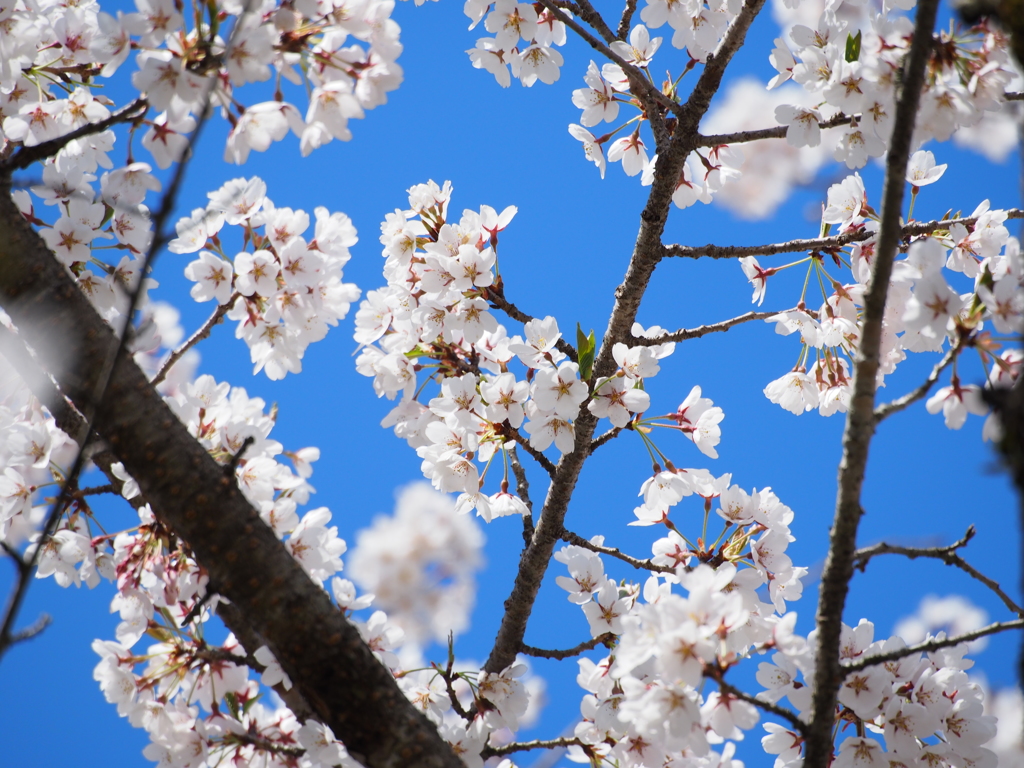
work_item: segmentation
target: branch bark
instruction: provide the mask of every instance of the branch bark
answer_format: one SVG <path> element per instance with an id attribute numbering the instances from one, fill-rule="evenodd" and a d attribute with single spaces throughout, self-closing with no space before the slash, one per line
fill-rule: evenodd
<path id="1" fill-rule="evenodd" d="M 191 437 L 128 355 L 122 355 L 114 368 L 106 395 L 99 403 L 93 400 L 105 362 L 113 359 L 119 342 L 21 215 L 11 199 L 9 176 L 0 187 L 0 302 L 70 401 L 82 412 L 95 412 L 95 427 L 140 486 L 159 518 L 187 542 L 210 577 L 210 589 L 229 598 L 244 614 L 250 626 L 263 637 L 304 698 L 356 758 L 371 768 L 410 766 L 458 768 L 462 764 L 428 721 L 405 698 L 393 679 L 320 587 L 313 583 L 241 494 L 233 478 Z"/>
<path id="2" fill-rule="evenodd" d="M 874 409 L 883 319 L 890 277 L 901 234 L 900 219 L 912 136 L 924 81 L 925 67 L 930 57 L 938 0 L 923 0 L 918 5 L 914 32 L 906 66 L 902 92 L 898 99 L 892 137 L 889 143 L 880 228 L 870 288 L 864 304 L 863 329 L 855 363 L 852 397 L 843 439 L 843 455 L 839 469 L 837 501 L 828 554 L 822 576 L 816 620 L 818 635 L 811 718 L 807 731 L 804 765 L 808 768 L 826 768 L 833 759 L 833 730 L 838 689 L 845 675 L 840 664 L 840 640 L 844 607 L 853 571 L 857 532 L 862 510 L 860 501 L 870 443 L 875 427 Z"/>

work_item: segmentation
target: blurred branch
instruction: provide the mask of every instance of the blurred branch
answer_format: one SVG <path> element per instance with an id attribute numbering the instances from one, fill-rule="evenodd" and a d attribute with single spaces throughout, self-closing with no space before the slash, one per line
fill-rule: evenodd
<path id="1" fill-rule="evenodd" d="M 114 112 L 106 119 L 93 123 L 88 123 L 68 133 L 32 146 L 22 146 L 10 157 L 0 163 L 0 174 L 9 174 L 26 168 L 37 161 L 44 160 L 55 155 L 68 144 L 77 139 L 102 132 L 117 124 L 138 119 L 144 115 L 149 106 L 147 99 L 142 97 Z"/>
<path id="2" fill-rule="evenodd" d="M 502 756 L 518 752 L 539 749 L 553 749 L 566 748 L 570 746 L 579 746 L 584 747 L 588 746 L 575 737 L 561 737 L 556 739 L 544 740 L 535 740 L 527 742 L 514 742 L 498 747 L 486 747 L 480 755 L 485 759 L 494 756 Z"/>
<path id="3" fill-rule="evenodd" d="M 744 692 L 721 679 L 715 678 L 722 692 L 734 698 L 740 699 L 761 709 L 784 719 L 802 736 L 806 733 L 807 726 L 796 714 L 790 710 L 773 703 L 759 699 Z"/>
<path id="4" fill-rule="evenodd" d="M 586 651 L 594 649 L 600 644 L 610 648 L 617 636 L 611 633 L 605 633 L 590 640 L 583 642 L 572 648 L 565 650 L 548 650 L 536 648 L 525 644 L 521 645 L 521 653 L 534 657 L 561 660 L 577 656 Z"/>

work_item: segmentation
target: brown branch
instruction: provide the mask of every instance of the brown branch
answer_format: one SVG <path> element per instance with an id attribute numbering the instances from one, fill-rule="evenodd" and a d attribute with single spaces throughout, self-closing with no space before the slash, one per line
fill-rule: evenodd
<path id="1" fill-rule="evenodd" d="M 653 272 L 663 253 L 661 239 L 674 193 L 687 156 L 692 150 L 697 127 L 719 87 L 726 68 L 736 50 L 742 45 L 750 25 L 765 0 L 748 0 L 729 28 L 718 50 L 709 60 L 685 105 L 675 111 L 680 120 L 670 143 L 659 156 L 646 206 L 640 215 L 641 224 L 625 277 L 615 293 L 615 303 L 592 370 L 595 377 L 610 376 L 617 366 L 611 353 L 614 344 L 631 338 L 630 330 Z M 583 409 L 575 422 L 575 448 L 559 460 L 530 544 L 522 554 L 513 589 L 507 600 L 499 629 L 484 669 L 494 674 L 512 665 L 522 644 L 529 618 L 555 545 L 564 532 L 563 524 L 576 482 L 589 451 L 598 418 Z M 542 0 L 548 8 L 551 0 Z M 556 17 L 565 15 L 557 10 Z"/>
<path id="2" fill-rule="evenodd" d="M 172 352 L 151 381 L 154 387 L 163 382 L 166 377 L 175 364 L 192 348 L 201 341 L 209 337 L 214 327 L 223 322 L 224 317 L 240 296 L 239 292 L 234 292 L 225 304 L 220 305 L 196 332 L 180 346 Z"/>
<path id="3" fill-rule="evenodd" d="M 751 704 L 763 710 L 786 720 L 802 737 L 806 733 L 807 724 L 800 720 L 798 715 L 790 710 L 773 703 L 763 700 L 744 692 L 721 679 L 715 679 L 723 693 Z"/>
<path id="4" fill-rule="evenodd" d="M 630 556 L 617 549 L 594 544 L 581 536 L 568 530 L 563 530 L 561 539 L 569 543 L 589 550 L 594 552 L 616 558 L 631 565 L 637 569 L 642 569 L 654 572 L 675 574 L 677 570 L 673 567 L 654 564 L 651 559 L 643 560 Z"/>
<path id="5" fill-rule="evenodd" d="M 512 319 L 523 324 L 537 319 L 522 311 L 504 296 L 503 289 L 496 289 L 492 288 L 487 291 L 486 297 L 494 308 L 502 310 Z M 574 362 L 578 362 L 577 352 L 574 347 L 565 340 L 563 335 L 555 344 L 556 348 L 568 357 Z"/>
<path id="6" fill-rule="evenodd" d="M 721 246 L 710 244 L 703 246 L 686 246 L 675 244 L 666 246 L 665 255 L 670 257 L 699 258 L 705 257 L 716 259 L 811 251 L 839 249 L 851 243 L 864 241 L 873 237 L 877 233 L 861 229 L 830 237 L 792 240 L 786 242 L 751 246 Z M 954 223 L 970 227 L 977 222 L 978 217 L 964 217 L 955 219 L 912 222 L 903 226 L 900 231 L 901 240 L 917 235 L 930 234 L 939 231 L 947 231 Z M 1024 211 L 1015 208 L 1006 210 L 1008 220 L 1024 218 Z"/>
<path id="7" fill-rule="evenodd" d="M 545 455 L 530 445 L 529 441 L 516 429 L 513 428 L 508 430 L 507 434 L 527 452 L 550 476 L 554 476 L 556 469 L 555 464 Z"/>
<path id="8" fill-rule="evenodd" d="M 876 425 L 888 417 L 908 407 L 926 396 L 937 381 L 943 370 L 951 364 L 956 357 L 960 349 L 960 345 L 958 344 L 949 349 L 942 359 L 935 366 L 927 378 L 919 387 L 900 397 L 877 407 L 874 412 L 874 420 Z"/>
<path id="9" fill-rule="evenodd" d="M 618 637 L 611 633 L 605 633 L 590 640 L 583 642 L 572 648 L 565 650 L 548 650 L 536 648 L 525 644 L 521 646 L 520 652 L 526 655 L 534 657 L 561 660 L 577 656 L 586 651 L 594 649 L 599 645 L 611 646 Z"/>
<path id="10" fill-rule="evenodd" d="M 486 747 L 481 755 L 484 759 L 494 756 L 502 756 L 519 752 L 537 749 L 559 749 L 574 746 L 587 747 L 584 743 L 574 737 L 561 737 L 556 739 L 544 740 L 535 740 L 527 742 L 514 742 L 497 747 Z"/>
<path id="11" fill-rule="evenodd" d="M 756 320 L 765 320 L 783 312 L 794 311 L 790 310 L 756 312 L 752 311 L 725 321 L 701 326 L 693 329 L 682 329 L 653 338 L 639 337 L 633 342 L 633 346 L 652 346 L 668 342 L 678 342 L 694 338 L 698 338 L 711 333 L 720 332 L 725 332 L 738 325 Z"/>
<path id="12" fill-rule="evenodd" d="M 529 513 L 523 516 L 523 537 L 527 547 L 534 533 L 533 510 L 532 502 L 529 496 L 529 480 L 524 468 L 518 458 L 515 446 L 509 446 L 507 453 L 509 462 L 516 480 L 516 493 L 526 506 Z"/>
<path id="13" fill-rule="evenodd" d="M 949 565 L 958 568 L 993 591 L 1010 611 L 1019 617 L 1024 619 L 1024 611 L 1010 596 L 1005 593 L 998 583 L 980 572 L 968 563 L 956 551 L 967 546 L 975 534 L 975 526 L 970 526 L 960 540 L 946 547 L 916 548 L 893 545 L 882 542 L 856 551 L 854 555 L 854 568 L 864 571 L 871 558 L 882 554 L 897 554 L 913 559 L 920 557 L 938 559 Z"/>
<path id="14" fill-rule="evenodd" d="M 619 427 L 614 427 L 593 440 L 590 445 L 590 452 L 591 454 L 600 447 L 618 436 L 622 432 L 623 428 Z"/>
<path id="15" fill-rule="evenodd" d="M 225 596 L 243 612 L 253 628 L 262 635 L 287 674 L 321 720 L 344 742 L 354 757 L 370 767 L 392 768 L 397 755 L 402 755 L 402 765 L 458 768 L 461 764 L 425 717 L 416 710 L 320 586 L 314 584 L 216 461 L 191 436 L 128 355 L 116 355 L 119 341 L 13 204 L 7 177 L 0 192 L 0 301 L 46 370 L 55 376 L 63 392 L 80 411 L 95 409 L 95 427 L 137 482 L 159 519 L 187 543 L 210 578 L 209 589 Z M 106 360 L 116 359 L 105 398 L 95 401 Z"/>
<path id="16" fill-rule="evenodd" d="M 1024 618 L 1003 622 L 998 622 L 979 629 L 949 638 L 930 640 L 900 649 L 864 658 L 856 662 L 841 665 L 841 673 L 843 678 L 852 673 L 869 667 L 894 661 L 919 653 L 931 652 L 973 641 L 983 637 L 1005 631 L 1017 629 L 1024 629 Z"/>
<path id="17" fill-rule="evenodd" d="M 69 143 L 75 140 L 104 131 L 115 125 L 137 119 L 143 116 L 149 107 L 147 98 L 141 97 L 128 105 L 113 113 L 104 120 L 84 125 L 68 133 L 32 146 L 23 146 L 10 157 L 0 163 L 0 174 L 9 174 L 26 168 L 37 161 L 44 160 L 55 155 Z"/>
<path id="18" fill-rule="evenodd" d="M 698 136 L 697 141 L 697 146 L 704 147 L 711 147 L 729 144 L 737 144 L 762 140 L 783 138 L 787 136 L 789 126 L 776 126 L 771 128 L 736 132 L 728 134 L 723 134 L 708 136 Z M 849 124 L 853 119 L 849 116 L 840 114 L 819 123 L 820 129 L 828 129 Z"/>
<path id="19" fill-rule="evenodd" d="M 636 9 L 637 4 L 637 0 L 626 0 L 617 30 L 617 35 L 619 39 L 625 40 L 630 33 L 631 21 Z"/>
<path id="20" fill-rule="evenodd" d="M 904 69 L 902 92 L 898 97 L 892 135 L 888 148 L 879 233 L 870 286 L 864 302 L 863 329 L 855 361 L 852 394 L 843 439 L 843 453 L 839 469 L 837 501 L 828 552 L 821 579 L 816 620 L 818 634 L 810 724 L 807 729 L 804 765 L 808 768 L 825 768 L 833 759 L 832 730 L 838 691 L 845 673 L 840 668 L 840 643 L 843 613 L 852 576 L 858 526 L 862 515 L 861 496 L 871 439 L 875 429 L 874 406 L 880 357 L 882 324 L 892 268 L 901 236 L 900 219 L 906 184 L 905 176 L 924 79 L 925 68 L 931 52 L 938 0 L 921 0 L 917 8 L 914 33 Z"/>

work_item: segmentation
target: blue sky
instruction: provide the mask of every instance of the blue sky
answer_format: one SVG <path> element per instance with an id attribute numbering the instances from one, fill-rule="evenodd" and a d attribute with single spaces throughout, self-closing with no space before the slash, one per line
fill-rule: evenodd
<path id="1" fill-rule="evenodd" d="M 276 205 L 311 210 L 318 205 L 349 213 L 361 235 L 345 274 L 365 291 L 383 285 L 378 228 L 385 213 L 406 206 L 406 188 L 429 179 L 454 183 L 453 210 L 515 204 L 520 212 L 500 242 L 506 295 L 533 316 L 554 315 L 567 334 L 576 325 L 602 331 L 631 251 L 647 190 L 612 166 L 603 182 L 565 128 L 580 118 L 571 100 L 591 57 L 588 48 L 570 39 L 560 80 L 552 86 L 499 88 L 488 73 L 472 69 L 465 53 L 481 30 L 469 32 L 459 2 L 444 0 L 419 7 L 400 2 L 394 14 L 403 31 L 405 83 L 383 105 L 352 124 L 353 142 L 330 144 L 303 161 L 292 136 L 238 168 L 221 163 L 226 123 L 211 120 L 179 200 L 180 214 L 206 203 L 205 193 L 238 176 L 262 176 Z M 726 412 L 718 460 L 709 460 L 680 440 L 672 449 L 681 466 L 705 467 L 747 488 L 770 486 L 794 511 L 792 561 L 811 568 L 797 630 L 809 632 L 832 513 L 843 417 L 794 416 L 767 401 L 761 389 L 792 366 L 798 347 L 765 324 L 753 322 L 720 335 L 681 343 L 650 387 L 653 412 L 671 412 L 696 383 Z M 201 346 L 201 371 L 280 405 L 275 437 L 291 450 L 315 444 L 322 452 L 313 476 L 314 504 L 329 506 L 342 536 L 348 541 L 377 514 L 391 512 L 396 488 L 421 478 L 416 454 L 378 425 L 392 404 L 374 399 L 370 381 L 354 372 L 351 316 L 304 356 L 303 373 L 275 383 L 252 373 L 247 350 L 226 323 Z M 887 541 L 911 545 L 950 544 L 972 523 L 979 533 L 966 553 L 968 560 L 1016 594 L 1020 539 L 1008 480 L 980 436 L 982 420 L 972 416 L 960 432 L 951 432 L 920 403 L 883 424 L 872 447 L 859 543 Z M 92 679 L 92 639 L 113 637 L 117 619 L 109 614 L 110 586 L 63 590 L 48 580 L 34 583 L 22 612 L 23 625 L 45 611 L 55 619 L 43 635 L 12 650 L 0 668 L 0 735 L 5 765 L 145 766 L 146 734 L 122 721 Z M 586 538 L 599 532 L 625 551 L 646 556 L 654 536 L 649 529 L 626 527 L 650 462 L 639 440 L 629 434 L 596 454 L 583 472 L 566 525 Z M 750 290 L 737 264 L 675 260 L 659 266 L 639 319 L 675 329 L 728 318 L 750 310 Z M 866 616 L 885 634 L 927 594 L 967 593 L 995 619 L 1006 617 L 999 602 L 942 564 L 881 558 L 853 580 L 846 622 Z M 833 167 L 785 203 L 769 221 L 745 222 L 716 205 L 672 211 L 665 241 L 695 245 L 760 243 L 818 235 L 817 211 L 829 185 L 846 174 Z M 939 162 L 951 164 L 942 180 L 922 194 L 915 217 L 936 218 L 950 208 L 970 211 L 987 196 L 996 208 L 1020 205 L 1018 153 L 999 166 L 948 144 L 931 146 Z M 520 522 L 504 517 L 485 527 L 487 568 L 481 575 L 472 629 L 456 642 L 459 656 L 482 659 L 490 649 L 521 547 Z M 569 647 L 588 637 L 586 620 L 553 583 L 556 563 L 543 590 L 525 641 L 537 647 Z M 538 725 L 525 738 L 553 738 L 576 720 L 581 693 L 574 683 L 576 664 L 571 661 L 534 663 L 534 670 L 546 677 L 548 703 Z M 179 305 L 187 334 L 200 325 L 212 307 L 191 302 L 182 272 L 191 257 L 165 253 L 156 264 L 157 298 Z M 767 58 L 778 30 L 767 12 L 758 21 L 725 82 L 749 74 L 766 82 L 773 74 Z M 976 661 L 995 686 L 1012 684 L 1018 638 L 998 635 Z M 904 362 L 880 396 L 889 399 L 917 386 L 935 358 Z M 794 304 L 802 277 L 771 282 L 764 308 L 786 309 Z M 771 765 L 758 751 L 756 730 L 741 754 L 749 766 Z M 872 164 L 862 171 L 872 201 L 880 198 L 881 172 Z M 962 379 L 980 384 L 981 368 L 964 365 Z M 122 507 L 110 511 L 113 529 L 130 519 Z M 607 563 L 610 575 L 635 578 L 635 571 Z M 0 589 L 6 594 L 11 569 L 1 566 Z M 534 499 L 542 498 L 542 478 L 533 471 Z"/>

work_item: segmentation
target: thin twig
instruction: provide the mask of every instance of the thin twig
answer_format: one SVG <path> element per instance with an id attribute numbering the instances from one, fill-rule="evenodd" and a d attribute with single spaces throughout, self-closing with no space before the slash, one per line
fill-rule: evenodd
<path id="1" fill-rule="evenodd" d="M 966 546 L 976 533 L 974 527 L 970 526 L 964 536 L 958 541 L 945 547 L 919 548 L 904 547 L 883 542 L 857 550 L 854 556 L 854 567 L 863 571 L 872 557 L 885 554 L 897 554 L 913 559 L 920 557 L 942 560 L 946 565 L 950 565 L 958 568 L 993 591 L 1001 600 L 1008 609 L 1019 617 L 1024 619 L 1024 610 L 1007 594 L 1002 589 L 998 583 L 980 572 L 968 563 L 956 551 Z"/>
<path id="2" fill-rule="evenodd" d="M 776 126 L 771 128 L 736 132 L 728 134 L 723 134 L 708 136 L 698 136 L 697 141 L 697 147 L 711 147 L 729 144 L 736 144 L 768 139 L 774 139 L 783 138 L 787 135 L 789 126 Z M 853 118 L 840 114 L 819 123 L 820 129 L 827 129 L 849 124 Z"/>
<path id="3" fill-rule="evenodd" d="M 573 746 L 585 746 L 583 742 L 574 737 L 561 737 L 556 739 L 544 740 L 535 740 L 527 742 L 514 742 L 497 747 L 486 747 L 481 753 L 481 757 L 501 756 L 513 753 L 537 749 L 558 749 Z"/>
<path id="4" fill-rule="evenodd" d="M 598 448 L 615 438 L 624 430 L 620 427 L 613 427 L 592 441 L 589 450 L 591 454 Z"/>
<path id="5" fill-rule="evenodd" d="M 103 485 L 95 486 L 78 490 L 75 494 L 76 498 L 93 495 L 112 494 L 117 494 L 118 492 L 111 483 L 108 483 Z"/>
<path id="6" fill-rule="evenodd" d="M 26 168 L 36 162 L 54 156 L 70 142 L 80 138 L 102 132 L 117 124 L 134 120 L 142 116 L 148 110 L 149 104 L 147 98 L 141 97 L 125 107 L 112 113 L 109 117 L 95 123 L 89 123 L 61 136 L 30 146 L 23 146 L 10 157 L 0 163 L 0 174 L 9 174 Z"/>
<path id="7" fill-rule="evenodd" d="M 651 84 L 635 66 L 621 57 L 606 44 L 586 30 L 577 22 L 565 13 L 550 0 L 539 0 L 557 19 L 577 33 L 586 42 L 597 51 L 613 62 L 619 65 L 630 80 L 631 85 L 637 86 L 641 93 L 635 95 L 651 100 L 667 111 L 681 114 L 682 107 Z"/>
<path id="8" fill-rule="evenodd" d="M 944 356 L 935 366 L 924 382 L 914 390 L 898 398 L 877 407 L 874 412 L 874 418 L 876 425 L 888 417 L 904 409 L 925 397 L 937 381 L 943 370 L 952 363 L 960 349 L 960 344 L 951 347 Z"/>
<path id="9" fill-rule="evenodd" d="M 682 329 L 652 338 L 640 337 L 636 338 L 633 346 L 653 346 L 668 342 L 677 342 L 699 337 L 716 332 L 725 332 L 738 325 L 757 320 L 765 320 L 781 313 L 795 311 L 792 309 L 778 311 L 749 312 L 731 319 L 690 329 Z"/>
<path id="10" fill-rule="evenodd" d="M 841 665 L 841 669 L 844 676 L 865 668 L 901 659 L 919 653 L 930 652 L 970 642 L 986 636 L 1009 630 L 1024 629 L 1024 618 L 1003 622 L 999 622 L 991 624 L 976 630 L 952 637 L 930 640 L 900 649 L 864 658 L 856 662 Z"/>
<path id="11" fill-rule="evenodd" d="M 576 533 L 564 529 L 560 538 L 568 543 L 587 549 L 594 552 L 616 558 L 627 563 L 637 569 L 642 569 L 654 572 L 675 574 L 676 570 L 672 567 L 655 564 L 650 559 L 644 560 L 630 556 L 617 549 L 594 544 Z"/>
<path id="12" fill-rule="evenodd" d="M 214 327 L 222 322 L 224 317 L 241 294 L 235 291 L 226 303 L 219 306 L 198 330 L 177 349 L 172 352 L 151 381 L 154 387 L 162 383 L 174 365 L 193 347 L 201 341 L 209 337 Z"/>
<path id="13" fill-rule="evenodd" d="M 665 255 L 671 257 L 720 259 L 725 258 L 739 258 L 747 256 L 770 255 L 808 251 L 827 251 L 841 248 L 851 243 L 864 241 L 874 237 L 878 233 L 862 229 L 830 237 L 791 240 L 786 242 L 751 246 L 721 246 L 710 244 L 703 246 L 686 246 L 675 244 L 665 246 Z M 936 220 L 924 222 L 911 222 L 903 226 L 900 231 L 901 238 L 948 230 L 952 225 L 959 224 L 969 227 L 977 222 L 978 217 L 963 217 L 958 219 Z M 1008 220 L 1024 218 L 1024 210 L 1013 208 L 1006 211 Z"/>
<path id="14" fill-rule="evenodd" d="M 491 289 L 487 292 L 487 297 L 493 308 L 502 310 L 512 319 L 524 324 L 537 319 L 524 312 L 505 297 L 503 291 Z M 555 345 L 557 349 L 567 356 L 574 362 L 578 362 L 576 349 L 563 338 L 559 338 Z"/>
<path id="15" fill-rule="evenodd" d="M 534 657 L 561 660 L 577 656 L 586 651 L 594 649 L 599 645 L 607 646 L 615 641 L 616 635 L 609 632 L 581 643 L 572 648 L 564 650 L 548 650 L 536 648 L 525 644 L 521 645 L 521 653 Z"/>
<path id="16" fill-rule="evenodd" d="M 515 446 L 509 446 L 507 454 L 516 482 L 516 493 L 528 510 L 528 514 L 523 516 L 523 535 L 525 546 L 528 546 L 534 534 L 533 507 L 529 494 L 529 480 L 524 468 L 519 460 Z"/>
<path id="17" fill-rule="evenodd" d="M 773 703 L 762 700 L 740 690 L 720 678 L 717 682 L 722 692 L 751 704 L 761 709 L 784 719 L 803 737 L 807 727 L 805 723 L 799 719 L 798 715 L 790 710 Z"/>
<path id="18" fill-rule="evenodd" d="M 521 435 L 517 429 L 510 429 L 508 433 L 531 457 L 535 459 L 546 472 L 553 477 L 556 468 L 553 462 L 549 459 L 541 452 L 531 446 L 528 440 Z"/>

